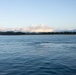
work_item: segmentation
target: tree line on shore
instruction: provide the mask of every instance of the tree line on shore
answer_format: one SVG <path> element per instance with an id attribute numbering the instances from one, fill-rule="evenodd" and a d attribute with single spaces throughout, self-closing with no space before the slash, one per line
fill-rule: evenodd
<path id="1" fill-rule="evenodd" d="M 35 32 L 17 32 L 11 31 L 7 31 L 5 32 L 0 32 L 0 35 L 48 35 L 61 34 L 67 34 L 65 35 L 72 34 L 76 34 L 76 32 L 37 32 L 39 33 Z"/>

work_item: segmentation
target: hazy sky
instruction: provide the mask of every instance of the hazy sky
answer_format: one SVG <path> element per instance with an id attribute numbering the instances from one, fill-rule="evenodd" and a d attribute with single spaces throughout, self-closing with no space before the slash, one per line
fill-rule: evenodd
<path id="1" fill-rule="evenodd" d="M 55 28 L 59 28 L 63 29 L 68 28 L 76 28 L 76 0 L 0 0 L 0 27 L 6 27 L 6 28 L 10 27 L 14 28 L 12 27 L 25 27 L 29 26 L 33 24 L 34 25 L 45 24 L 51 27 Z"/>

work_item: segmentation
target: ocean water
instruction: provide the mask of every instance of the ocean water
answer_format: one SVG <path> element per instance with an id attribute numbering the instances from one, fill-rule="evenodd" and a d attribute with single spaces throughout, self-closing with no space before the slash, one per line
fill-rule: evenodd
<path id="1" fill-rule="evenodd" d="M 0 36 L 0 75 L 76 75 L 76 35 L 26 35 L 24 36 Z"/>

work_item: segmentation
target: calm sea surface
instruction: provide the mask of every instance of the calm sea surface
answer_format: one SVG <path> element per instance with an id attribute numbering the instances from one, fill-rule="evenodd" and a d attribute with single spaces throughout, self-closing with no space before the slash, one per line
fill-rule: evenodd
<path id="1" fill-rule="evenodd" d="M 76 35 L 26 35 L 24 36 L 0 36 L 0 75 L 76 75 Z"/>

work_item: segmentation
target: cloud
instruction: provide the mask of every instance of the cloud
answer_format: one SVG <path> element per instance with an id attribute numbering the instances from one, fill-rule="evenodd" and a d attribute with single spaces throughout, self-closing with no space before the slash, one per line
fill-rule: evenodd
<path id="1" fill-rule="evenodd" d="M 0 31 L 14 31 L 27 32 L 50 32 L 54 31 L 54 29 L 46 25 L 42 24 L 38 25 L 33 25 L 28 27 L 20 28 L 0 28 Z"/>
<path id="2" fill-rule="evenodd" d="M 20 29 L 24 32 L 50 32 L 54 31 L 54 29 L 48 26 L 42 24 L 37 26 L 34 25 L 34 26 L 27 27 Z"/>

